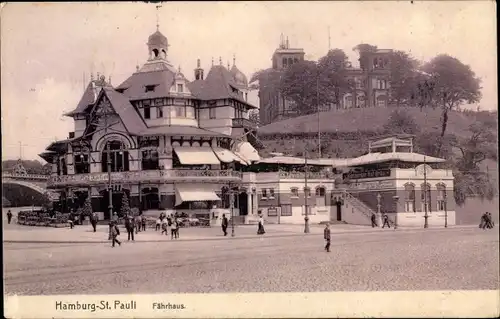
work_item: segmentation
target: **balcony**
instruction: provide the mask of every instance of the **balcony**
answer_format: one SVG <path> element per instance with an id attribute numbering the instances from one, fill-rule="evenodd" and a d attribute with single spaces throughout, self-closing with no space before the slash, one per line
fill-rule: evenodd
<path id="1" fill-rule="evenodd" d="M 111 183 L 115 184 L 126 183 L 133 183 L 137 182 L 146 183 L 189 182 L 216 183 L 238 182 L 241 181 L 242 176 L 241 172 L 229 170 L 152 170 L 148 171 L 111 172 Z M 73 175 L 51 176 L 48 180 L 47 188 L 52 188 L 72 186 L 87 187 L 89 186 L 108 183 L 108 173 L 92 173 L 88 174 L 79 174 Z"/>
<path id="2" fill-rule="evenodd" d="M 232 127 L 235 128 L 243 128 L 251 130 L 255 130 L 257 129 L 257 125 L 253 122 L 247 119 L 241 118 L 234 118 L 236 119 L 232 119 Z"/>
<path id="3" fill-rule="evenodd" d="M 305 173 L 303 172 L 292 172 L 280 171 L 279 174 L 279 178 L 282 179 L 298 179 L 302 180 L 305 179 Z M 307 178 L 310 179 L 329 179 L 334 178 L 334 174 L 330 172 L 308 172 L 307 174 Z"/>

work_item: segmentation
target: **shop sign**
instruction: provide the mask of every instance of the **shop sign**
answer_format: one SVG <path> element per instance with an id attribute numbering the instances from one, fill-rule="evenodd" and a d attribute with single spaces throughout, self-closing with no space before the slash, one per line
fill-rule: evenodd
<path id="1" fill-rule="evenodd" d="M 352 180 L 359 179 L 373 178 L 390 177 L 391 173 L 391 169 L 384 169 L 382 170 L 373 170 L 361 172 L 351 172 L 343 174 L 343 179 L 348 179 Z"/>

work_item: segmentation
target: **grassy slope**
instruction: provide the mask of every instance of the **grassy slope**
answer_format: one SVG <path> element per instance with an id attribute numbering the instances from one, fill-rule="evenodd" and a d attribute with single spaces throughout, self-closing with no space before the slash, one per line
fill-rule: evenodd
<path id="1" fill-rule="evenodd" d="M 397 108 L 391 107 L 386 108 L 364 108 L 343 110 L 324 112 L 320 114 L 320 124 L 321 132 L 354 132 L 359 130 L 364 131 L 376 131 L 382 129 L 390 115 Z M 259 135 L 306 132 L 318 132 L 318 118 L 317 114 L 313 114 L 290 119 L 266 125 L 259 128 Z M 438 130 L 440 127 L 440 111 L 437 109 L 404 108 L 415 120 L 423 130 Z M 465 114 L 460 112 L 451 112 L 449 116 L 448 129 L 448 134 L 462 135 L 467 134 L 466 129 L 474 120 L 474 116 Z"/>
<path id="2" fill-rule="evenodd" d="M 367 151 L 369 134 L 382 130 L 388 119 L 395 108 L 376 108 L 352 109 L 326 112 L 320 113 L 320 127 L 322 134 L 358 132 L 364 132 L 363 136 L 349 140 L 327 136 L 322 139 L 322 145 L 327 144 L 326 150 L 323 152 L 323 156 L 334 157 L 345 157 L 358 156 L 362 153 Z M 273 123 L 259 128 L 258 132 L 259 136 L 266 146 L 266 151 L 273 152 L 282 152 L 293 155 L 300 155 L 305 143 L 299 133 L 307 133 L 312 134 L 309 149 L 317 151 L 317 142 L 313 132 L 318 132 L 318 115 L 314 114 L 295 118 Z M 469 125 L 485 116 L 492 116 L 491 114 L 477 113 L 450 112 L 448 121 L 447 134 L 452 134 L 458 136 L 467 136 Z M 415 120 L 417 124 L 421 127 L 421 131 L 440 131 L 440 111 L 432 109 L 404 108 Z M 295 138 L 285 135 L 294 134 Z"/>

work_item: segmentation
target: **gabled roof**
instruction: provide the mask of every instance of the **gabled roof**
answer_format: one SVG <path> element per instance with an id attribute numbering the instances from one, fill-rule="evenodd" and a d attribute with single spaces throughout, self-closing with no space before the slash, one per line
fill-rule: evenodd
<path id="1" fill-rule="evenodd" d="M 214 65 L 210 70 L 205 80 L 198 80 L 188 83 L 188 87 L 193 95 L 200 99 L 205 100 L 228 99 L 234 99 L 255 108 L 256 107 L 243 100 L 241 96 L 237 93 L 233 91 L 232 87 L 236 89 L 240 87 L 234 80 L 233 75 L 223 65 Z"/>
<path id="2" fill-rule="evenodd" d="M 112 107 L 118 115 L 128 132 L 132 134 L 136 135 L 145 130 L 147 127 L 144 121 L 129 101 L 127 97 L 111 88 L 105 88 L 101 91 L 108 97 Z M 98 102 L 101 97 L 99 95 Z"/>
<path id="3" fill-rule="evenodd" d="M 87 108 L 92 104 L 95 102 L 94 99 L 95 98 L 93 89 L 92 84 L 93 83 L 98 87 L 109 86 L 109 84 L 105 82 L 105 80 L 101 78 L 101 79 L 90 81 L 81 98 L 77 106 L 74 110 L 64 114 L 64 115 L 69 116 L 75 116 L 73 115 L 84 113 Z"/>
<path id="4" fill-rule="evenodd" d="M 445 159 L 438 158 L 417 153 L 401 152 L 390 152 L 388 153 L 371 153 L 367 154 L 348 160 L 348 166 L 364 165 L 397 160 L 397 161 L 417 163 L 438 163 L 445 162 Z"/>
<path id="5" fill-rule="evenodd" d="M 139 72 L 134 73 L 126 80 L 115 89 L 120 90 L 124 90 L 122 94 L 132 100 L 164 97 L 169 96 L 170 89 L 174 81 L 175 73 L 170 68 L 166 67 L 155 71 Z M 146 92 L 146 87 L 152 85 L 156 86 L 153 91 Z"/>

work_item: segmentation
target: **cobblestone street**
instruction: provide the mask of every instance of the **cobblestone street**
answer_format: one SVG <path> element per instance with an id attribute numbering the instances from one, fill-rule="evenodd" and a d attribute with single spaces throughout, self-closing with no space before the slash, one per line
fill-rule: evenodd
<path id="1" fill-rule="evenodd" d="M 395 290 L 499 289 L 499 243 L 497 230 L 485 231 L 475 228 L 457 228 L 437 231 L 432 230 L 360 232 L 340 233 L 332 236 L 332 252 L 327 254 L 323 249 L 323 240 L 319 234 L 274 237 L 250 238 L 242 240 L 227 238 L 210 241 L 124 242 L 121 247 L 111 248 L 109 243 L 4 243 L 5 287 L 6 294 L 51 294 L 164 293 L 251 292 Z"/>

